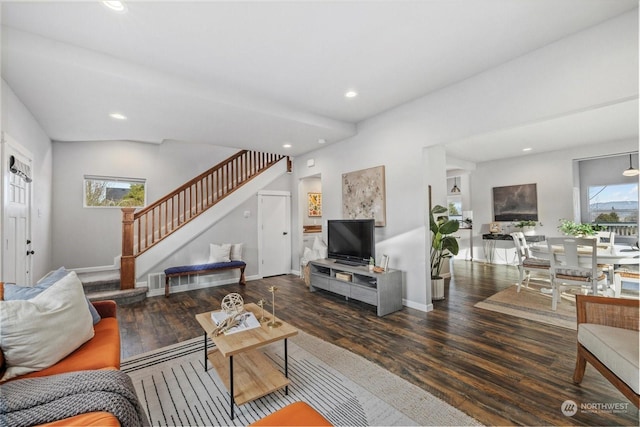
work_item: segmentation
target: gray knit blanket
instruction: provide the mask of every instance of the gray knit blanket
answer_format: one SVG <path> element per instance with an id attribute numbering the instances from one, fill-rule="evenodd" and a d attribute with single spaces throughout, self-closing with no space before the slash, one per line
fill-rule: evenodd
<path id="1" fill-rule="evenodd" d="M 128 375 L 123 372 L 115 370 L 93 370 L 91 371 L 80 371 L 44 377 L 13 380 L 0 385 L 0 426 L 31 426 L 63 419 L 88 412 L 105 411 L 114 415 L 122 426 L 148 426 L 149 422 L 139 402 L 133 385 Z"/>

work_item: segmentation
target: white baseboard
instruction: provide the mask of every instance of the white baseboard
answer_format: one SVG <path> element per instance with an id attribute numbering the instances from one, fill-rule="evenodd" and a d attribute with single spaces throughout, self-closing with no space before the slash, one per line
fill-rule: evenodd
<path id="1" fill-rule="evenodd" d="M 433 311 L 433 305 L 432 303 L 428 304 L 420 304 L 404 299 L 403 300 L 403 306 L 418 310 L 425 312 Z"/>

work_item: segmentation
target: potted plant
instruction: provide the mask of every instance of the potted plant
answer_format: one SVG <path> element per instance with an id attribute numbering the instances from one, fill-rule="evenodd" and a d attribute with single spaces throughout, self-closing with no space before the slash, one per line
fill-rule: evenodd
<path id="1" fill-rule="evenodd" d="M 535 234 L 535 226 L 539 224 L 536 221 L 532 220 L 522 220 L 515 223 L 514 222 L 514 227 L 520 230 L 526 235 L 531 235 Z M 542 225 L 541 223 L 538 225 Z"/>
<path id="2" fill-rule="evenodd" d="M 596 232 L 602 230 L 604 227 L 597 225 L 599 224 L 581 223 L 577 223 L 573 221 L 565 219 L 561 219 L 558 228 L 563 234 L 571 236 L 580 237 L 585 237 L 594 236 Z"/>
<path id="3" fill-rule="evenodd" d="M 457 239 L 450 235 L 459 229 L 459 221 L 450 219 L 446 215 L 442 215 L 449 210 L 441 205 L 436 205 L 430 212 L 430 228 L 432 240 L 431 246 L 430 264 L 431 268 L 432 300 L 440 300 L 444 299 L 444 280 L 441 275 L 442 266 L 444 261 L 458 254 L 459 248 Z"/>

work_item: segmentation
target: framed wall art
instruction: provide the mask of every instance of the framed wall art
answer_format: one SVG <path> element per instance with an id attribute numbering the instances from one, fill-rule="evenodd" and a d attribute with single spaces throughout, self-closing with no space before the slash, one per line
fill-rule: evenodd
<path id="1" fill-rule="evenodd" d="M 374 218 L 376 226 L 386 226 L 386 206 L 385 183 L 385 169 L 383 165 L 371 168 L 342 174 L 342 190 L 343 218 L 348 219 L 365 219 Z"/>
<path id="2" fill-rule="evenodd" d="M 322 217 L 322 193 L 308 193 L 308 217 Z"/>
<path id="3" fill-rule="evenodd" d="M 515 185 L 493 188 L 493 201 L 494 221 L 504 221 L 527 220 L 538 221 L 537 192 L 536 184 L 524 184 L 520 185 Z"/>

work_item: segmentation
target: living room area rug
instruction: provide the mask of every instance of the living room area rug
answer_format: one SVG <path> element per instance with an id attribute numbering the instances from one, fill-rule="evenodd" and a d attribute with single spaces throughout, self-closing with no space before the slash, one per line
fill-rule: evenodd
<path id="1" fill-rule="evenodd" d="M 295 401 L 307 402 L 336 426 L 413 425 L 481 425 L 474 419 L 438 398 L 369 361 L 349 351 L 300 331 L 298 335 L 289 339 L 288 350 L 289 377 L 291 381 L 288 396 L 283 389 L 235 408 L 235 420 L 229 418 L 229 394 L 210 362 L 205 373 L 204 366 L 203 337 L 197 338 L 123 360 L 121 367 L 132 379 L 139 397 L 152 425 L 247 425 Z M 284 372 L 284 343 L 278 342 L 260 349 Z"/>
<path id="2" fill-rule="evenodd" d="M 517 293 L 517 284 L 503 290 L 480 302 L 476 303 L 475 307 L 547 324 L 575 330 L 577 326 L 575 302 L 575 296 L 569 293 L 563 292 L 558 302 L 556 312 L 551 307 L 552 297 L 551 293 L 544 293 L 541 289 L 550 289 L 548 283 L 546 286 L 529 283 L 528 287 L 521 286 L 521 291 Z"/>

